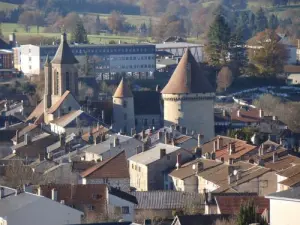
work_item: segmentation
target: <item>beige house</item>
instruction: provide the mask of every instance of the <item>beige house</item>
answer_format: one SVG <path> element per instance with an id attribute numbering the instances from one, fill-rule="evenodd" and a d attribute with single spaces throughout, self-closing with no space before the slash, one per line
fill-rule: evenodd
<path id="1" fill-rule="evenodd" d="M 140 153 L 129 158 L 130 186 L 135 188 L 138 192 L 139 191 L 162 190 L 170 188 L 165 186 L 165 177 L 168 177 L 168 171 L 176 166 L 177 159 L 179 154 L 183 162 L 192 159 L 192 154 L 182 148 L 171 145 L 166 144 L 158 143 L 148 150 Z"/>
<path id="2" fill-rule="evenodd" d="M 83 184 L 107 184 L 113 187 L 118 188 L 124 191 L 129 191 L 130 187 L 129 183 L 130 183 L 128 164 L 124 150 L 115 156 L 107 160 L 100 162 L 84 171 L 80 175 L 82 179 L 81 182 Z"/>
<path id="3" fill-rule="evenodd" d="M 244 162 L 238 162 L 231 165 L 222 164 L 206 169 L 204 168 L 202 171 L 199 169 L 197 174 L 198 178 L 198 190 L 200 193 L 209 192 L 217 193 L 238 192 L 249 192 L 256 193 L 260 196 L 262 196 L 275 192 L 277 187 L 277 177 L 274 171 L 270 169 Z"/>
<path id="4" fill-rule="evenodd" d="M 292 189 L 284 191 L 271 194 L 265 197 L 270 199 L 270 224 L 273 225 L 295 225 L 299 224 L 300 199 L 300 188 L 298 187 Z"/>
<path id="5" fill-rule="evenodd" d="M 219 162 L 218 162 L 214 160 L 199 158 L 189 162 L 182 165 L 180 165 L 180 162 L 177 162 L 177 168 L 172 171 L 169 175 L 171 177 L 173 184 L 174 190 L 188 192 L 198 192 L 198 177 L 196 176 L 198 172 L 206 169 L 214 167 L 223 163 Z"/>
<path id="6" fill-rule="evenodd" d="M 184 127 L 204 135 L 204 140 L 207 141 L 214 137 L 214 105 L 215 91 L 201 70 L 198 64 L 189 49 L 187 49 L 170 79 L 168 83 L 161 92 L 164 103 L 164 125 L 167 126 L 174 124 Z"/>

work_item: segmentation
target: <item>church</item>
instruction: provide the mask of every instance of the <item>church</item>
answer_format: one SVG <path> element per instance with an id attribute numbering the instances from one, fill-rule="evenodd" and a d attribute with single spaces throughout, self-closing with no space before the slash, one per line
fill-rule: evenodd
<path id="1" fill-rule="evenodd" d="M 157 129 L 165 126 L 175 125 L 179 126 L 187 133 L 201 134 L 205 142 L 214 137 L 214 102 L 215 94 L 213 88 L 201 71 L 199 66 L 188 48 L 171 77 L 169 81 L 159 94 L 157 90 L 154 96 L 155 102 L 151 102 L 143 92 L 132 92 L 124 77 L 120 82 L 112 98 L 113 118 L 111 125 L 111 131 L 131 135 L 144 129 L 152 128 Z M 54 57 L 50 62 L 48 56 L 44 66 L 45 80 L 45 87 L 44 98 L 27 119 L 27 121 L 36 124 L 50 124 L 69 114 L 76 115 L 82 115 L 83 112 L 77 100 L 78 94 L 78 72 L 75 65 L 79 62 L 74 56 L 67 42 L 66 34 L 62 34 L 60 44 Z M 93 118 L 88 125 L 92 126 L 100 122 Z M 152 109 L 156 108 L 155 113 L 144 109 Z M 81 111 L 78 113 L 71 113 L 75 111 Z M 76 120 L 75 116 L 71 117 Z"/>

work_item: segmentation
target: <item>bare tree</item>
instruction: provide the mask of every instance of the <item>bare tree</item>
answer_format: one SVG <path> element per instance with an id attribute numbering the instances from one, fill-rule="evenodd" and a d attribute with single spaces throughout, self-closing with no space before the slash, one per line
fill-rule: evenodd
<path id="1" fill-rule="evenodd" d="M 217 83 L 219 91 L 220 90 L 224 90 L 226 91 L 228 87 L 232 84 L 233 80 L 232 72 L 231 71 L 229 67 L 225 66 L 224 65 L 218 74 L 217 79 Z"/>
<path id="2" fill-rule="evenodd" d="M 222 219 L 223 220 L 219 219 L 213 224 L 216 225 L 236 225 L 237 223 L 236 219 L 232 217 L 233 218 L 228 219 L 230 220 Z"/>

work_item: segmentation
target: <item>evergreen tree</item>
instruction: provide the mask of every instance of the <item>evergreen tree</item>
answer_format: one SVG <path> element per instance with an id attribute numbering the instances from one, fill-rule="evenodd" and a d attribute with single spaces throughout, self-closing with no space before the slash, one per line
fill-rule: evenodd
<path id="1" fill-rule="evenodd" d="M 84 27 L 83 23 L 81 19 L 78 19 L 76 23 L 76 25 L 71 34 L 71 39 L 73 42 L 80 43 L 88 43 L 87 33 Z"/>
<path id="2" fill-rule="evenodd" d="M 96 34 L 98 34 L 99 35 L 101 31 L 101 24 L 100 20 L 99 15 L 97 15 L 95 23 L 96 30 Z"/>
<path id="3" fill-rule="evenodd" d="M 255 205 L 253 201 L 250 201 L 245 203 L 240 207 L 240 211 L 238 215 L 237 222 L 238 225 L 246 225 L 254 223 L 258 223 L 261 225 L 266 225 L 268 224 L 265 219 L 264 219 L 259 215 L 256 213 L 256 209 Z"/>
<path id="4" fill-rule="evenodd" d="M 209 29 L 207 37 L 208 41 L 208 43 L 206 47 L 206 51 L 208 55 L 210 65 L 219 66 L 226 65 L 228 60 L 229 52 L 230 33 L 230 29 L 227 23 L 226 22 L 224 17 L 219 14 L 215 17 L 215 18 L 212 24 Z"/>
<path id="5" fill-rule="evenodd" d="M 249 29 L 251 32 L 251 36 L 254 36 L 256 33 L 256 25 L 255 21 L 256 23 L 256 18 L 255 14 L 251 12 L 249 16 Z"/>
<path id="6" fill-rule="evenodd" d="M 152 25 L 153 27 L 152 23 L 152 19 L 150 17 L 149 21 L 148 30 L 148 36 L 151 37 L 152 35 Z"/>
<path id="7" fill-rule="evenodd" d="M 268 27 L 271 29 L 275 30 L 279 25 L 279 22 L 277 16 L 276 17 L 273 13 L 269 18 L 269 23 Z"/>
<path id="8" fill-rule="evenodd" d="M 238 18 L 236 26 L 235 25 L 236 29 L 235 30 L 239 33 L 240 33 L 242 40 L 245 41 L 252 37 L 252 32 L 249 26 L 250 21 L 249 14 L 247 12 L 243 11 L 244 12 L 241 12 Z"/>
<path id="9" fill-rule="evenodd" d="M 268 29 L 268 21 L 265 15 L 265 13 L 263 9 L 261 7 L 257 12 L 255 17 L 255 21 L 256 29 L 255 31 L 256 33 L 264 31 L 267 27 Z"/>

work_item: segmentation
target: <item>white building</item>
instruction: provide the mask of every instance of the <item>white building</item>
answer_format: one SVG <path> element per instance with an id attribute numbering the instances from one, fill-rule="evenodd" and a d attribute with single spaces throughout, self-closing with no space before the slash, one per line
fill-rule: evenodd
<path id="1" fill-rule="evenodd" d="M 278 192 L 271 194 L 265 197 L 270 199 L 270 225 L 298 225 L 299 223 L 299 216 L 298 214 L 300 210 L 300 188 L 298 187 L 292 189 L 280 192 Z"/>
<path id="2" fill-rule="evenodd" d="M 87 45 L 80 44 L 76 45 L 70 45 L 71 50 L 77 59 L 81 64 L 84 64 L 86 60 L 86 55 L 88 55 L 91 66 L 91 69 L 94 74 L 107 73 L 128 73 L 126 72 L 152 74 L 155 70 L 156 66 L 155 51 L 155 45 L 145 44 L 140 44 L 132 45 L 128 44 L 118 45 Z M 43 69 L 43 65 L 48 54 L 50 58 L 53 58 L 58 47 L 57 45 L 48 45 L 40 46 L 28 44 L 29 45 L 22 45 L 19 47 L 14 49 L 15 59 L 19 61 L 15 65 L 26 75 L 38 75 Z"/>
<path id="3" fill-rule="evenodd" d="M 50 225 L 57 224 L 55 225 L 74 224 L 80 224 L 83 213 L 77 210 L 65 205 L 47 198 L 26 192 L 22 192 L 16 195 L 17 190 L 9 189 L 5 187 L 1 187 L 0 212 L 0 225 L 42 225 Z"/>
<path id="4" fill-rule="evenodd" d="M 169 126 L 173 124 L 176 124 L 186 129 L 191 130 L 204 136 L 204 141 L 207 141 L 214 137 L 214 101 L 215 95 L 214 90 L 205 76 L 202 72 L 194 57 L 188 49 L 183 56 L 168 83 L 161 92 L 164 103 L 164 125 Z"/>

